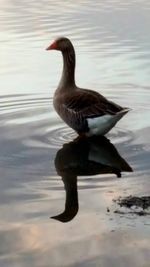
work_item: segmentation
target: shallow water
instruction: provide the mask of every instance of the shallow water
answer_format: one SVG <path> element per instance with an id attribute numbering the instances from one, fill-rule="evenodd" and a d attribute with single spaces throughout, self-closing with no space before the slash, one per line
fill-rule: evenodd
<path id="1" fill-rule="evenodd" d="M 128 266 L 145 267 L 150 267 L 150 227 L 149 216 L 142 217 L 118 214 L 114 213 L 115 207 L 113 199 L 130 195 L 150 195 L 149 175 L 150 171 L 150 126 L 149 122 L 150 112 L 149 104 L 150 100 L 150 51 L 149 47 L 150 39 L 149 27 L 150 23 L 150 1 L 131 0 L 124 2 L 120 0 L 94 1 L 85 0 L 76 2 L 72 1 L 30 1 L 16 1 L 0 0 L 1 7 L 0 26 L 1 24 L 0 75 L 1 86 L 0 95 L 0 149 L 0 202 L 1 206 L 0 219 L 0 267 L 14 267 L 83 266 L 124 267 Z M 63 123 L 56 114 L 52 105 L 52 97 L 59 80 L 62 66 L 62 56 L 57 52 L 48 52 L 44 50 L 54 38 L 61 35 L 68 36 L 74 42 L 77 58 L 76 81 L 80 86 L 97 90 L 115 102 L 132 109 L 106 137 L 111 140 L 111 144 L 105 140 L 103 144 L 96 144 L 96 151 L 93 143 L 87 144 L 81 143 L 82 150 L 80 154 L 77 142 L 72 144 L 72 141 L 77 135 Z M 69 211 L 65 216 L 66 224 L 50 218 L 64 212 L 66 192 L 71 192 Z M 123 170 L 122 159 L 131 166 L 134 172 L 123 172 L 121 179 L 117 179 L 118 169 Z M 92 159 L 97 156 L 101 158 L 101 165 L 92 165 L 87 159 L 86 148 Z"/>

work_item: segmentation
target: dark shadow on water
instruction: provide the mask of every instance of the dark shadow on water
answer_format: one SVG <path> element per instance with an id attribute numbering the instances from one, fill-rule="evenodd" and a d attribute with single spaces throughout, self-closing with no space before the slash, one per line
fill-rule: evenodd
<path id="1" fill-rule="evenodd" d="M 78 199 L 77 176 L 82 176 L 113 173 L 119 178 L 121 176 L 121 172 L 132 172 L 132 169 L 129 165 L 120 155 L 113 144 L 105 137 L 101 137 L 97 136 L 99 137 L 94 137 L 82 139 L 76 139 L 71 142 L 64 144 L 62 148 L 57 151 L 55 159 L 55 165 L 58 175 L 62 177 L 66 193 L 65 210 L 61 214 L 51 217 L 62 222 L 68 222 L 72 220 L 76 215 L 79 208 Z"/>

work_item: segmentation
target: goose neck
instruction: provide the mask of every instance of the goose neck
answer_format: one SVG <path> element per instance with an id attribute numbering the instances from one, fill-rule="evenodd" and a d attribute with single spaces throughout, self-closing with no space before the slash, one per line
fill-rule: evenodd
<path id="1" fill-rule="evenodd" d="M 73 46 L 72 49 L 71 49 L 67 51 L 67 50 L 62 53 L 63 57 L 63 68 L 62 75 L 59 85 L 59 87 L 64 88 L 69 87 L 73 88 L 74 85 L 75 87 L 75 52 Z"/>

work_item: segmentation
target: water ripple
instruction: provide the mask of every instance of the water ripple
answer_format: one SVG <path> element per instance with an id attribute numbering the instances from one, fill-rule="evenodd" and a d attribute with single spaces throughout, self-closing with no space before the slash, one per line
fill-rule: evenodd
<path id="1" fill-rule="evenodd" d="M 75 138 L 76 136 L 75 132 L 64 123 L 60 119 L 56 114 L 53 107 L 52 102 L 52 98 L 49 97 L 49 95 L 7 95 L 0 97 L 0 117 L 1 125 L 7 127 L 11 127 L 11 132 L 13 129 L 13 135 L 17 139 L 21 133 L 21 127 L 25 129 L 22 132 L 23 136 L 26 136 L 26 140 L 24 140 L 24 143 L 33 143 L 29 140 L 32 140 L 36 144 L 35 140 L 39 141 L 41 147 L 41 144 L 46 145 L 53 148 L 58 148 L 65 143 Z M 128 103 L 128 106 L 133 107 L 133 111 L 131 111 L 130 116 L 130 121 L 127 123 L 132 127 L 125 128 L 117 127 L 107 135 L 109 136 L 113 143 L 131 142 L 133 138 L 132 129 L 134 125 L 139 126 L 138 122 L 140 114 L 138 115 L 137 105 L 145 116 L 145 120 L 142 121 L 143 128 L 147 126 L 148 121 L 146 119 L 149 114 L 149 88 L 143 88 L 142 92 L 134 85 L 127 85 L 123 87 L 123 85 L 116 85 L 115 88 L 117 90 L 121 90 L 123 98 L 128 93 L 130 88 L 130 94 L 131 103 Z M 119 102 L 119 98 L 113 99 L 112 89 L 114 85 L 111 85 L 111 88 L 105 88 L 108 98 L 113 100 Z M 145 106 L 145 97 L 142 104 L 142 96 L 144 92 L 147 100 L 147 105 Z M 132 106 L 132 101 L 133 95 L 136 102 Z M 134 121 L 132 121 L 133 115 L 134 117 Z M 123 121 L 126 121 L 127 116 Z M 135 117 L 135 112 L 137 113 Z"/>
<path id="2" fill-rule="evenodd" d="M 70 128 L 65 124 L 57 117 L 52 104 L 52 99 L 47 96 L 35 95 L 16 95 L 12 96 L 4 96 L 0 98 L 0 117 L 1 125 L 11 128 L 8 133 L 8 138 L 12 138 L 12 132 L 15 139 L 22 138 L 22 142 L 26 145 L 32 147 L 38 146 L 42 147 L 60 148 L 63 144 L 68 142 L 72 140 L 76 137 L 76 133 Z M 111 133 L 111 138 L 114 143 L 129 141 L 132 137 L 131 133 L 125 129 L 116 128 L 116 130 Z M 11 137 L 9 135 L 10 132 Z"/>

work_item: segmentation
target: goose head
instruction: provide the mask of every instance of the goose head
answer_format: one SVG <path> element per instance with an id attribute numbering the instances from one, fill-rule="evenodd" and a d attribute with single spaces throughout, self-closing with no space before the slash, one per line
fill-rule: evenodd
<path id="1" fill-rule="evenodd" d="M 71 42 L 68 38 L 64 37 L 59 37 L 61 38 L 58 38 L 45 49 L 48 50 L 58 50 L 62 52 L 68 51 L 68 50 L 72 49 L 73 46 Z"/>

